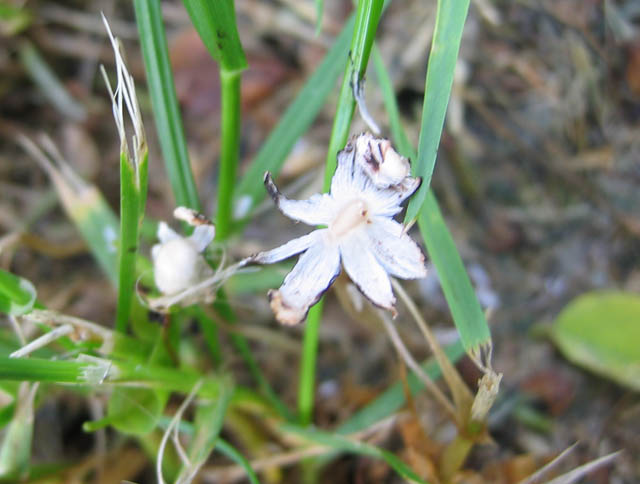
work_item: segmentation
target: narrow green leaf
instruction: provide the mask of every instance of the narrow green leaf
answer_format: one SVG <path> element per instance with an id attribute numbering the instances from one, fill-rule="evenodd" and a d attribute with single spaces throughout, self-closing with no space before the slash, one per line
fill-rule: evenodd
<path id="1" fill-rule="evenodd" d="M 199 401 L 196 410 L 196 414 L 194 422 L 195 434 L 189 449 L 189 458 L 192 465 L 188 468 L 184 468 L 181 474 L 184 480 L 179 482 L 187 482 L 186 477 L 193 472 L 194 469 L 202 465 L 217 445 L 224 421 L 226 413 L 233 395 L 233 383 L 229 380 L 225 382 L 222 382 L 220 395 L 216 400 L 207 402 Z"/>
<path id="2" fill-rule="evenodd" d="M 325 166 L 325 173 L 324 190 L 328 191 L 337 162 L 337 154 L 345 145 L 348 139 L 350 127 L 356 104 L 354 93 L 355 84 L 364 79 L 371 49 L 373 45 L 378 23 L 384 4 L 383 0 L 361 0 L 358 4 L 356 15 L 355 26 L 351 44 L 350 54 L 346 63 L 337 105 L 337 109 L 334 119 Z"/>
<path id="3" fill-rule="evenodd" d="M 36 300 L 36 289 L 30 281 L 0 269 L 0 313 L 12 315 L 20 315 L 29 312 L 33 307 Z"/>
<path id="4" fill-rule="evenodd" d="M 346 437 L 318 430 L 307 428 L 302 428 L 289 424 L 285 424 L 281 428 L 286 432 L 292 433 L 317 444 L 329 447 L 335 451 L 346 452 L 380 459 L 384 461 L 402 477 L 413 482 L 426 483 L 416 473 L 399 458 L 391 452 L 387 451 L 366 443 L 351 440 Z"/>
<path id="5" fill-rule="evenodd" d="M 219 167 L 216 224 L 216 240 L 224 240 L 230 235 L 233 215 L 233 198 L 236 182 L 236 175 L 239 158 L 241 122 L 241 82 L 240 71 L 229 72 L 220 70 L 221 92 L 221 146 Z"/>
<path id="6" fill-rule="evenodd" d="M 454 320 L 464 346 L 467 351 L 474 350 L 492 340 L 488 325 L 453 239 L 447 227 L 433 192 L 429 190 L 426 194 L 424 204 L 418 216 L 419 227 L 430 257 L 436 268 L 442 289 L 446 298 Z"/>
<path id="7" fill-rule="evenodd" d="M 188 12 L 192 22 L 212 57 L 220 64 L 221 70 L 232 72 L 244 70 L 248 65 L 240 40 L 236 24 L 236 18 L 233 0 L 182 0 Z"/>
<path id="8" fill-rule="evenodd" d="M 202 307 L 198 305 L 194 305 L 183 309 L 184 313 L 194 318 L 198 323 L 208 348 L 212 362 L 215 368 L 219 367 L 222 362 L 222 352 L 219 337 L 219 330 L 218 326 L 214 320 L 208 316 Z"/>
<path id="9" fill-rule="evenodd" d="M 251 484 L 261 484 L 256 474 L 251 467 L 250 463 L 238 450 L 223 439 L 219 439 L 216 443 L 216 449 L 218 450 L 232 460 L 238 465 L 244 469 L 248 479 Z"/>
<path id="10" fill-rule="evenodd" d="M 552 326 L 550 333 L 551 338 L 567 359 L 598 374 L 613 380 L 636 391 L 640 391 L 640 295 L 614 291 L 598 291 L 584 294 L 570 302 L 561 312 Z"/>
<path id="11" fill-rule="evenodd" d="M 13 419 L 14 414 L 15 410 L 15 401 L 7 404 L 0 408 L 0 429 L 4 429 L 8 425 L 10 424 Z"/>
<path id="12" fill-rule="evenodd" d="M 221 140 L 217 197 L 216 240 L 225 240 L 230 234 L 233 215 L 233 195 L 236 182 L 236 175 L 239 156 L 241 121 L 241 73 L 248 66 L 238 33 L 233 0 L 182 0 L 197 31 L 212 56 L 219 64 L 221 91 L 221 115 L 220 130 Z"/>
<path id="13" fill-rule="evenodd" d="M 258 202 L 264 198 L 266 194 L 263 183 L 264 173 L 269 170 L 275 176 L 279 172 L 286 158 L 301 135 L 306 132 L 324 105 L 340 73 L 344 68 L 344 62 L 348 58 L 349 44 L 353 32 L 355 17 L 351 16 L 348 20 L 339 35 L 319 66 L 284 113 L 275 127 L 268 136 L 237 186 L 236 193 L 236 201 L 241 205 L 247 205 L 247 211 L 256 206 Z"/>
<path id="14" fill-rule="evenodd" d="M 83 105 L 74 99 L 63 84 L 57 77 L 55 73 L 36 49 L 29 41 L 23 40 L 18 51 L 20 59 L 28 74 L 44 96 L 61 114 L 77 122 L 85 120 L 87 116 L 86 110 Z"/>
<path id="15" fill-rule="evenodd" d="M 409 203 L 405 217 L 406 222 L 414 220 L 417 216 L 423 204 L 429 188 L 434 168 L 453 80 L 454 71 L 470 0 L 438 0 L 435 27 L 429 59 L 427 72 L 417 161 L 413 167 L 414 175 L 423 177 L 423 181 L 421 187 Z"/>
<path id="16" fill-rule="evenodd" d="M 32 358 L 16 358 L 0 357 L 0 380 L 29 381 L 36 381 L 66 383 L 86 383 L 86 374 L 92 365 L 88 363 L 72 361 L 51 360 Z"/>
<path id="17" fill-rule="evenodd" d="M 429 189 L 419 214 L 418 223 L 430 257 L 436 268 L 444 294 L 450 308 L 454 322 L 459 332 L 464 347 L 468 352 L 490 341 L 491 337 L 488 325 L 452 237 L 443 218 L 436 198 L 431 189 Z M 389 76 L 379 55 L 374 50 L 374 59 L 378 81 L 381 87 L 391 126 L 391 130 L 399 152 L 404 156 L 413 158 L 415 153 L 401 125 L 398 107 Z"/>
<path id="18" fill-rule="evenodd" d="M 372 53 L 377 81 L 382 92 L 384 102 L 389 120 L 389 125 L 394 143 L 396 148 L 400 154 L 411 159 L 415 159 L 415 150 L 408 138 L 401 122 L 400 115 L 394 90 L 390 77 L 378 48 L 375 44 Z"/>
<path id="19" fill-rule="evenodd" d="M 201 373 L 188 369 L 177 369 L 153 365 L 110 360 L 106 359 L 82 356 L 77 361 L 51 360 L 32 358 L 12 358 L 0 357 L 0 380 L 35 381 L 88 385 L 108 384 L 143 387 L 169 391 L 175 391 L 188 394 L 201 379 L 202 383 L 198 395 L 205 398 L 217 398 L 220 390 L 220 379 L 212 377 L 203 378 Z"/>
<path id="20" fill-rule="evenodd" d="M 113 211 L 97 188 L 93 186 L 89 187 L 76 196 L 76 204 L 69 207 L 65 206 L 70 216 L 86 241 L 91 252 L 113 284 L 117 286 L 118 274 L 117 251 L 116 246 L 119 233 L 119 221 Z"/>
<path id="21" fill-rule="evenodd" d="M 120 158 L 120 183 L 121 187 L 120 200 L 120 219 L 121 223 L 119 251 L 119 278 L 117 311 L 115 329 L 125 333 L 131 311 L 132 298 L 134 297 L 136 275 L 135 271 L 139 230 L 141 194 L 136 169 L 124 151 Z"/>
<path id="22" fill-rule="evenodd" d="M 34 414 L 34 401 L 37 388 L 37 384 L 32 384 L 22 383 L 16 399 L 15 410 L 12 420 L 4 436 L 0 450 L 0 477 L 16 476 L 23 478 L 28 475 L 31 452 L 31 445 L 33 436 Z"/>
<path id="23" fill-rule="evenodd" d="M 315 5 L 316 9 L 316 35 L 320 34 L 322 30 L 323 18 L 324 5 L 324 1 L 322 0 L 314 0 Z"/>
<path id="24" fill-rule="evenodd" d="M 199 210 L 200 206 L 196 187 L 188 156 L 185 138 L 169 59 L 167 42 L 161 12 L 161 3 L 156 1 L 135 0 L 134 4 L 147 77 L 157 131 L 168 175 L 177 204 Z"/>

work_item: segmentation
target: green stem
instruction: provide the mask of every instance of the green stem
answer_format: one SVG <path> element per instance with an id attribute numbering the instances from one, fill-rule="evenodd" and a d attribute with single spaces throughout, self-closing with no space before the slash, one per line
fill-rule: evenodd
<path id="1" fill-rule="evenodd" d="M 325 168 L 324 190 L 328 192 L 337 161 L 337 152 L 344 147 L 348 139 L 350 126 L 356 105 L 354 94 L 354 84 L 364 79 L 370 53 L 383 5 L 383 0 L 360 0 L 358 4 L 350 54 L 347 61 L 338 101 L 338 108 L 334 119 Z"/>
<path id="2" fill-rule="evenodd" d="M 309 425 L 312 421 L 315 387 L 315 370 L 318 346 L 319 329 L 322 316 L 323 300 L 310 309 L 308 316 L 304 335 L 302 359 L 300 369 L 298 396 L 298 414 L 300 425 Z"/>
<path id="3" fill-rule="evenodd" d="M 356 102 L 353 91 L 353 83 L 363 79 L 383 5 L 383 0 L 360 0 L 358 3 L 350 54 L 347 62 L 340 92 L 328 150 L 325 171 L 324 192 L 329 190 L 332 177 L 336 167 L 338 150 L 344 147 L 348 138 L 351 121 L 354 113 Z M 300 422 L 304 425 L 310 424 L 313 411 L 315 376 L 315 371 L 320 324 L 322 316 L 322 300 L 310 310 L 305 329 L 303 350 L 298 393 L 298 406 Z"/>
<path id="4" fill-rule="evenodd" d="M 120 229 L 119 264 L 119 277 L 117 306 L 115 328 L 117 332 L 126 333 L 128 322 L 131 311 L 132 298 L 134 293 L 135 279 L 135 261 L 137 252 L 139 209 L 139 191 L 136 181 L 136 172 L 126 153 L 122 153 L 120 159 L 120 182 L 121 186 L 120 203 Z"/>
<path id="5" fill-rule="evenodd" d="M 221 86 L 221 151 L 218 182 L 218 199 L 216 225 L 216 236 L 218 240 L 225 240 L 230 233 L 233 216 L 232 204 L 238 163 L 241 119 L 241 95 L 240 91 L 241 83 L 241 71 L 227 71 L 221 68 L 220 72 Z"/>
<path id="6" fill-rule="evenodd" d="M 446 483 L 449 482 L 456 473 L 460 470 L 473 446 L 474 442 L 462 435 L 458 435 L 445 449 L 440 459 L 439 466 L 441 479 Z"/>

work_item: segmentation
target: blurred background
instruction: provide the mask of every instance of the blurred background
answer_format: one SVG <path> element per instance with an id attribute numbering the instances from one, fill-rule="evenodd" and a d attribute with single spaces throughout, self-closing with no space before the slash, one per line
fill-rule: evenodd
<path id="1" fill-rule="evenodd" d="M 636 367 L 635 384 L 611 376 L 617 369 L 592 372 L 588 364 L 573 365 L 547 337 L 546 329 L 577 296 L 602 289 L 640 292 L 640 5 L 639 1 L 559 0 L 474 0 L 469 11 L 433 185 L 482 304 L 487 308 L 494 341 L 494 368 L 504 373 L 501 395 L 491 419 L 493 443 L 473 452 L 469 466 L 495 476 L 494 482 L 517 482 L 504 476 L 522 476 L 576 441 L 580 445 L 567 462 L 574 466 L 618 449 L 626 450 L 613 466 L 599 470 L 585 483 L 640 483 L 640 385 Z M 114 71 L 112 52 L 99 13 L 103 12 L 126 50 L 128 66 L 136 81 L 150 146 L 150 181 L 147 216 L 168 221 L 174 206 L 155 134 L 132 4 L 124 0 L 73 1 L 0 1 L 0 266 L 33 281 L 48 307 L 104 324 L 112 324 L 116 297 L 66 215 L 46 174 L 18 142 L 19 135 L 49 136 L 76 173 L 99 188 L 116 211 L 119 197 L 118 138 L 99 65 Z M 239 29 L 250 67 L 243 75 L 242 163 L 245 167 L 280 116 L 318 64 L 351 11 L 350 2 L 326 1 L 321 31 L 317 34 L 314 2 L 236 0 Z M 396 377 L 393 352 L 384 334 L 349 321 L 331 293 L 322 330 L 316 423 L 328 428 L 367 402 Z M 180 1 L 162 1 L 162 5 L 178 96 L 200 195 L 208 216 L 214 213 L 220 104 L 217 68 L 193 28 Z M 436 2 L 420 0 L 394 0 L 381 19 L 377 42 L 394 84 L 407 132 L 416 146 Z M 80 430 L 92 411 L 80 397 L 53 393 L 36 414 L 35 459 L 82 462 L 91 458 L 95 437 Z M 246 326 L 263 328 L 277 343 L 256 349 L 268 375 L 287 400 L 296 399 L 290 384 L 299 352 L 299 330 L 283 331 L 273 324 L 265 294 L 234 294 L 230 297 L 251 317 Z M 287 160 L 280 180 L 303 196 L 319 191 L 338 87 L 332 99 Z M 305 232 L 265 205 L 262 213 L 230 247 L 230 255 L 239 257 Z M 427 279 L 409 286 L 427 320 L 439 327 L 442 338 L 450 336 L 450 317 L 433 270 Z M 388 467 L 362 458 L 344 457 L 333 466 L 334 482 L 394 482 Z M 388 122 L 374 71 L 370 68 L 365 93 L 370 112 L 389 137 Z M 145 461 L 134 448 L 121 446 L 128 478 L 144 481 Z M 479 376 L 469 361 L 458 364 L 471 386 Z M 423 344 L 411 348 L 417 356 L 428 355 Z M 353 133 L 367 129 L 356 115 Z M 400 329 L 410 342 L 413 329 L 407 324 Z M 624 365 L 640 365 L 638 353 Z"/>

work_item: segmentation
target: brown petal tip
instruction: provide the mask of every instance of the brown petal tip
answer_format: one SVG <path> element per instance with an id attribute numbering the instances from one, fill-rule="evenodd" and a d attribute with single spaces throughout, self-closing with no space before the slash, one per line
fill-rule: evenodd
<path id="1" fill-rule="evenodd" d="M 303 321 L 306 317 L 307 311 L 302 311 L 298 308 L 294 308 L 288 305 L 282 300 L 282 296 L 280 290 L 270 290 L 268 293 L 268 297 L 270 302 L 270 306 L 274 314 L 277 321 L 284 325 L 291 326 L 296 325 Z"/>

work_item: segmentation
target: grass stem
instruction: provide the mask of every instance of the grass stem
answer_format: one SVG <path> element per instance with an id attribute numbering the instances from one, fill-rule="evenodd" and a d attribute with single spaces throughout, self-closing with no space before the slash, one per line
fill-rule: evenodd
<path id="1" fill-rule="evenodd" d="M 219 169 L 216 226 L 216 236 L 218 240 L 224 240 L 230 235 L 233 216 L 233 198 L 239 154 L 240 129 L 241 125 L 241 71 L 227 71 L 221 68 L 220 72 L 221 86 L 221 152 Z"/>
<path id="2" fill-rule="evenodd" d="M 323 299 L 320 302 L 310 309 L 307 320 L 304 335 L 302 359 L 300 369 L 298 395 L 298 414 L 300 425 L 309 425 L 312 420 L 315 390 L 315 367 L 318 349 L 319 327 L 321 322 L 323 305 Z"/>

